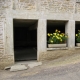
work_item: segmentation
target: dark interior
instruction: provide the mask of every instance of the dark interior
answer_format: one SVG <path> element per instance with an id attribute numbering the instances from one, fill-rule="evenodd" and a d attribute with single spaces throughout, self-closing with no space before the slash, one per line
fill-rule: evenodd
<path id="1" fill-rule="evenodd" d="M 21 61 L 32 60 L 36 60 L 37 58 L 37 25 L 38 21 L 37 20 L 33 20 L 19 19 L 14 19 L 13 22 L 13 28 L 14 32 L 13 30 L 14 34 L 14 49 L 15 61 Z"/>
<path id="2" fill-rule="evenodd" d="M 76 35 L 79 29 L 80 31 L 80 22 L 78 21 L 76 21 L 75 28 L 75 33 Z M 75 40 L 75 47 L 76 45 L 76 38 Z"/>
<path id="3" fill-rule="evenodd" d="M 47 20 L 47 34 L 50 33 L 54 33 L 56 29 L 60 30 L 62 32 L 60 33 L 65 33 L 65 27 L 66 21 L 57 21 L 51 20 Z M 47 37 L 47 41 L 48 41 L 48 35 Z M 49 43 L 47 43 L 47 44 L 48 44 Z M 47 45 L 47 47 L 48 47 L 48 46 Z"/>
<path id="4" fill-rule="evenodd" d="M 80 30 L 80 22 L 76 22 L 75 29 L 75 33 L 79 32 L 77 31 Z"/>

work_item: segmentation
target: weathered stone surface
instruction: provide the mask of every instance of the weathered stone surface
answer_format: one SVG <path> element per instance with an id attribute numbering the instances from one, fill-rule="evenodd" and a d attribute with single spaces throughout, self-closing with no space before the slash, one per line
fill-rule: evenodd
<path id="1" fill-rule="evenodd" d="M 32 62 L 34 63 L 30 63 L 28 64 L 29 68 L 31 68 L 42 65 L 42 62 Z"/>
<path id="2" fill-rule="evenodd" d="M 80 3 L 76 3 L 75 12 L 76 13 L 80 14 Z"/>
<path id="3" fill-rule="evenodd" d="M 59 49 L 49 50 L 48 48 L 48 51 L 44 53 L 42 53 L 39 55 L 39 59 L 40 61 L 47 60 L 54 60 L 59 58 L 66 57 L 70 56 L 74 54 L 80 53 L 80 48 L 77 49 L 77 48 L 74 50 L 70 50 L 66 49 L 62 50 L 63 49 Z"/>
<path id="4" fill-rule="evenodd" d="M 12 65 L 10 71 L 16 71 L 28 69 L 27 68 L 25 65 L 14 65 L 13 67 Z"/>
<path id="5" fill-rule="evenodd" d="M 3 54 L 4 53 L 4 49 L 0 49 L 0 54 Z M 1 56 L 0 55 L 0 57 L 1 57 Z"/>
<path id="6" fill-rule="evenodd" d="M 10 66 L 8 66 L 4 68 L 4 70 L 8 70 L 12 67 Z"/>
<path id="7" fill-rule="evenodd" d="M 60 0 L 39 0 L 42 2 L 40 4 L 41 8 L 40 6 L 41 11 L 44 11 L 54 13 L 73 13 L 74 11 L 75 2 L 71 0 L 62 0 L 64 1 Z"/>
<path id="8" fill-rule="evenodd" d="M 76 3 L 76 0 L 0 0 L 0 69 L 2 69 L 6 66 L 10 65 L 14 63 L 14 54 L 13 39 L 13 19 L 34 19 L 38 20 L 37 33 L 38 38 L 37 41 L 37 45 L 38 51 L 37 55 L 37 60 L 54 59 L 60 57 L 60 56 L 64 56 L 64 50 L 59 51 L 62 53 L 58 54 L 60 52 L 56 51 L 47 51 L 47 46 L 46 42 L 47 38 L 46 39 L 47 31 L 47 20 L 59 21 L 62 20 L 60 21 L 65 21 L 69 22 L 69 24 L 67 24 L 68 28 L 69 37 L 69 44 L 67 44 L 71 47 L 76 47 L 74 46 L 75 42 L 75 37 L 74 33 L 75 27 L 76 21 L 80 21 L 80 3 Z M 67 52 L 65 52 L 65 55 L 68 55 L 68 52 L 71 52 L 67 50 Z M 71 24 L 70 21 L 70 20 L 74 20 L 73 21 Z M 69 30 L 72 30 L 73 34 L 71 34 L 71 32 Z M 13 56 L 9 56 L 9 55 L 13 55 Z M 66 22 L 65 25 L 66 26 Z M 73 24 L 74 22 L 75 24 Z M 80 22 L 79 23 L 80 25 Z M 66 29 L 65 30 L 66 32 Z"/>
<path id="9" fill-rule="evenodd" d="M 4 42 L 3 44 L 4 36 L 4 21 L 0 19 L 0 49 L 4 49 Z"/>
<path id="10" fill-rule="evenodd" d="M 0 69 L 4 69 L 6 66 L 10 66 L 14 64 L 14 56 L 10 55 L 3 55 L 3 51 L 1 54 L 0 52 Z"/>
<path id="11" fill-rule="evenodd" d="M 8 9 L 17 9 L 21 10 L 36 11 L 43 11 L 53 13 L 72 13 L 77 12 L 75 13 L 80 13 L 80 6 L 79 8 L 80 4 L 80 3 L 76 3 L 76 0 L 62 0 L 64 1 L 60 0 L 0 0 L 0 8 L 1 10 Z"/>
<path id="12" fill-rule="evenodd" d="M 8 9 L 12 8 L 12 1 L 14 0 L 0 0 L 0 9 Z"/>
<path id="13" fill-rule="evenodd" d="M 13 1 L 13 6 L 14 8 L 13 9 L 25 10 L 32 11 L 43 11 L 53 13 L 74 13 L 75 1 L 76 0 L 62 0 L 64 1 L 60 0 L 26 0 L 28 1 L 24 0 L 15 1 L 17 0 Z"/>
<path id="14" fill-rule="evenodd" d="M 32 11 L 30 10 L 35 11 L 37 8 L 37 0 L 18 0 L 20 1 L 15 1 L 14 4 L 15 9 L 17 9 L 24 10 L 24 9 L 28 10 Z"/>

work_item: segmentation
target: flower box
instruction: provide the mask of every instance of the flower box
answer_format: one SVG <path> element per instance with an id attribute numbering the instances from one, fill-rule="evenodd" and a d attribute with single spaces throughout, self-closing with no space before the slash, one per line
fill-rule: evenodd
<path id="1" fill-rule="evenodd" d="M 66 47 L 66 43 L 62 44 L 48 44 L 48 47 L 51 48 L 57 48 Z"/>
<path id="2" fill-rule="evenodd" d="M 80 43 L 76 43 L 76 46 L 80 47 Z"/>
<path id="3" fill-rule="evenodd" d="M 48 41 L 48 46 L 49 48 L 53 48 L 66 47 L 66 43 L 68 38 L 68 35 L 64 33 L 60 33 L 62 32 L 56 29 L 55 32 L 46 34 L 48 35 L 48 39 L 47 43 Z"/>

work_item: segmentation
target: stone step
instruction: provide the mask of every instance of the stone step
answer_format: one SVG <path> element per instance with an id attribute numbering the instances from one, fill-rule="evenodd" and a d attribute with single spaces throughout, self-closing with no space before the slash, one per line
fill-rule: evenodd
<path id="1" fill-rule="evenodd" d="M 16 71 L 23 70 L 27 70 L 28 68 L 24 65 L 15 65 L 11 66 L 10 72 L 11 71 Z"/>

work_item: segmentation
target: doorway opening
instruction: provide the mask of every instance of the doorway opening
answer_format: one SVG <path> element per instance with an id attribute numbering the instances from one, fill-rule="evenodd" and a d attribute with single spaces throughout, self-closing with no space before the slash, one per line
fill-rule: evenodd
<path id="1" fill-rule="evenodd" d="M 37 60 L 37 28 L 38 20 L 34 20 L 20 19 L 13 19 L 13 30 L 14 38 L 13 36 L 14 42 L 14 57 L 15 61 L 24 61 L 33 60 Z"/>

